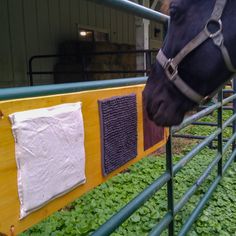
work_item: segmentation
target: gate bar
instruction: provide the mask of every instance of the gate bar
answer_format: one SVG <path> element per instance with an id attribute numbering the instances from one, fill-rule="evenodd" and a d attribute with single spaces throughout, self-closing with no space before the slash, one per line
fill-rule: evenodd
<path id="1" fill-rule="evenodd" d="M 166 172 L 159 177 L 154 183 L 149 186 L 135 198 L 131 201 L 125 206 L 117 213 L 110 218 L 107 222 L 98 228 L 93 234 L 97 236 L 103 235 L 104 236 L 109 235 L 123 223 L 130 216 L 142 205 L 157 191 L 165 184 L 169 182 L 170 183 L 171 178 L 190 160 L 200 151 L 217 137 L 229 124 L 235 120 L 236 116 L 234 115 L 223 124 L 219 124 L 219 127 L 208 137 L 201 143 L 196 146 L 191 152 L 186 155 L 177 163 L 173 166 L 171 171 L 168 170 L 172 161 L 172 157 L 171 157 L 167 157 Z M 170 227 L 168 232 L 173 234 L 172 226 L 168 225 L 173 223 L 175 211 L 173 210 L 180 208 L 183 202 L 189 197 L 189 193 L 193 191 L 191 188 L 185 193 L 184 197 L 185 199 L 181 201 L 177 207 L 173 209 L 172 195 L 170 192 L 174 190 L 168 191 L 168 213 L 161 220 L 152 230 L 150 235 L 154 235 L 153 233 L 161 232 L 168 226 Z M 212 183 L 209 190 L 203 197 L 198 204 L 195 210 L 191 215 L 189 219 L 184 225 L 181 232 L 187 229 L 186 233 L 198 216 L 220 180 L 222 178 L 221 173 L 218 173 L 217 179 Z M 212 109 L 217 109 L 227 103 L 235 99 L 236 98 L 236 94 L 222 101 L 215 104 L 196 115 L 185 119 L 181 126 L 175 127 L 176 131 L 190 124 L 200 118 L 208 112 L 211 112 Z M 200 185 L 208 176 L 215 165 L 220 161 L 221 157 L 221 153 L 218 153 L 217 157 L 212 161 L 204 172 L 197 181 L 197 185 Z M 236 155 L 236 148 L 231 156 L 223 167 L 223 174 L 234 159 Z M 222 149 L 222 154 L 226 151 L 230 144 L 230 143 L 234 141 L 236 134 L 234 134 L 227 142 L 225 146 Z M 169 146 L 168 155 L 172 156 L 171 145 L 167 145 Z"/>
<path id="2" fill-rule="evenodd" d="M 156 21 L 162 23 L 167 23 L 169 20 L 169 16 L 166 15 L 158 12 L 149 8 L 143 6 L 136 3 L 132 2 L 128 0 L 93 0 L 93 2 L 107 6 L 109 6 L 126 12 L 131 13 L 137 16 L 139 16 L 146 19 Z"/>
<path id="3" fill-rule="evenodd" d="M 174 234 L 174 194 L 173 187 L 174 189 L 173 182 L 174 176 L 173 167 L 173 163 L 172 144 L 172 137 L 171 128 L 169 133 L 170 133 L 167 144 L 166 145 L 166 158 L 167 156 L 166 163 L 166 169 L 170 175 L 171 177 L 167 183 L 167 199 L 168 197 L 167 205 L 168 213 L 172 214 L 171 215 L 171 220 L 169 224 L 168 225 L 168 232 L 169 236 L 175 235 Z"/>
<path id="4" fill-rule="evenodd" d="M 195 121 L 196 121 L 201 118 L 209 114 L 214 111 L 214 110 L 219 108 L 221 105 L 221 103 L 218 102 L 213 105 L 197 113 L 192 116 L 185 119 L 181 125 L 173 127 L 172 130 L 173 133 L 175 133 L 186 127 Z M 236 99 L 236 94 L 233 95 L 223 100 L 222 103 L 222 105 L 224 105 Z"/>
<path id="5" fill-rule="evenodd" d="M 130 216 L 142 205 L 150 198 L 151 198 L 153 194 L 157 191 L 164 185 L 165 185 L 170 178 L 170 173 L 166 172 L 144 190 L 136 197 L 126 205 L 117 213 L 114 215 L 94 232 L 92 235 L 95 236 L 109 236 L 116 229 Z"/>
<path id="6" fill-rule="evenodd" d="M 6 88 L 0 89 L 0 101 L 3 100 L 14 99 L 39 96 L 59 94 L 66 93 L 78 92 L 80 91 L 100 89 L 104 88 L 117 87 L 135 85 L 141 84 L 145 84 L 147 80 L 147 77 L 138 77 L 134 78 L 115 79 L 99 81 L 80 82 L 60 84 L 46 85 L 28 87 Z"/>
<path id="7" fill-rule="evenodd" d="M 187 233 L 190 229 L 192 225 L 195 221 L 199 215 L 202 211 L 209 199 L 213 193 L 218 184 L 222 178 L 219 174 L 210 186 L 208 190 L 199 202 L 197 206 L 188 219 L 185 223 L 179 234 L 179 236 L 183 236 L 187 234 Z M 234 160 L 236 155 L 236 148 L 226 163 L 223 168 L 223 175 Z"/>
<path id="8" fill-rule="evenodd" d="M 200 176 L 198 180 L 196 180 L 192 187 L 188 189 L 181 199 L 176 205 L 174 209 L 174 215 L 176 215 L 185 205 L 188 201 L 195 193 L 199 187 L 205 180 L 208 177 L 212 170 L 220 160 L 221 159 L 221 155 L 218 155 L 209 165 L 202 175 Z M 154 227 L 150 233 L 149 236 L 153 236 L 160 235 L 166 227 L 172 221 L 170 220 L 174 218 L 170 218 L 171 214 L 169 211 L 155 227 L 154 225 Z"/>
<path id="9" fill-rule="evenodd" d="M 228 146 L 232 145 L 236 138 L 236 131 L 233 135 L 224 146 L 223 149 L 223 153 L 225 153 L 225 151 L 230 147 Z"/>

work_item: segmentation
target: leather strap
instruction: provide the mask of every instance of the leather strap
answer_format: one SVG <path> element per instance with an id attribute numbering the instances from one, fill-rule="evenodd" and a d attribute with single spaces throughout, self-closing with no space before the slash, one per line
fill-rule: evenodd
<path id="1" fill-rule="evenodd" d="M 191 97 L 191 101 L 192 100 L 197 103 L 199 103 L 205 98 L 196 92 L 189 86 L 179 77 L 178 72 L 175 77 L 173 77 L 171 81 L 185 96 L 189 98 Z M 162 66 L 165 71 L 168 65 L 168 60 L 164 54 L 162 50 L 159 50 L 159 54 L 158 52 L 157 57 L 158 62 L 162 65 Z"/>
<path id="2" fill-rule="evenodd" d="M 215 4 L 214 9 L 210 18 L 207 22 L 204 29 L 193 39 L 173 58 L 168 59 L 165 55 L 161 49 L 157 55 L 157 60 L 163 68 L 168 79 L 187 97 L 191 100 L 199 104 L 205 101 L 214 96 L 218 89 L 214 91 L 209 95 L 205 97 L 201 95 L 188 86 L 180 77 L 178 74 L 178 66 L 185 57 L 194 50 L 198 47 L 205 41 L 211 38 L 216 46 L 220 49 L 224 60 L 227 67 L 230 72 L 236 73 L 236 69 L 233 65 L 230 58 L 228 51 L 224 44 L 224 38 L 222 32 L 222 28 L 223 28 L 221 20 L 222 15 L 225 7 L 227 3 L 227 0 L 216 0 Z M 211 32 L 208 27 L 211 23 L 218 24 L 219 29 L 215 32 Z"/>

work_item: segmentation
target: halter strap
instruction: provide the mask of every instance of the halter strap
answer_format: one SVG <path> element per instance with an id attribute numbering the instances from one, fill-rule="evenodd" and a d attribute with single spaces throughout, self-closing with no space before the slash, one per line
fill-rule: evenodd
<path id="1" fill-rule="evenodd" d="M 218 89 L 214 91 L 208 96 L 203 96 L 198 93 L 188 86 L 181 78 L 178 74 L 178 66 L 185 57 L 195 49 L 200 46 L 203 42 L 211 38 L 216 46 L 220 49 L 224 60 L 227 67 L 229 71 L 235 73 L 236 70 L 232 63 L 227 49 L 224 44 L 224 37 L 222 33 L 222 27 L 223 29 L 221 18 L 225 7 L 228 0 L 216 0 L 215 4 L 214 9 L 210 18 L 207 22 L 204 29 L 192 40 L 173 58 L 168 59 L 160 48 L 158 55 L 157 56 L 157 60 L 163 68 L 168 79 L 187 97 L 191 100 L 199 104 L 205 101 L 214 96 L 214 95 Z M 211 22 L 218 25 L 218 30 L 212 33 L 208 28 Z"/>

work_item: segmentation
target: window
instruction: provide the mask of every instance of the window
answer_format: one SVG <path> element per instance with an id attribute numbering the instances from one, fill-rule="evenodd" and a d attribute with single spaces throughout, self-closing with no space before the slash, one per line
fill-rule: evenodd
<path id="1" fill-rule="evenodd" d="M 88 27 L 84 28 L 82 27 L 78 27 L 79 39 L 79 41 L 96 42 L 108 42 L 109 40 L 109 34 L 105 31 L 107 30 L 102 29 L 98 29 L 94 28 L 94 29 Z"/>

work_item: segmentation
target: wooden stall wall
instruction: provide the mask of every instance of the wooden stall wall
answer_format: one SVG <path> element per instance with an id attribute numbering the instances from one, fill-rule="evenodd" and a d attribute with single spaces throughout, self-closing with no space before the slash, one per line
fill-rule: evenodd
<path id="1" fill-rule="evenodd" d="M 0 233 L 9 234 L 11 225 L 13 225 L 16 233 L 18 233 L 33 225 L 77 198 L 91 189 L 100 184 L 142 158 L 164 145 L 168 135 L 167 130 L 164 130 L 164 135 L 163 139 L 152 147 L 145 151 L 144 150 L 143 114 L 142 99 L 143 85 L 138 85 L 134 86 L 116 88 L 88 91 L 58 95 L 3 101 L 0 102 L 0 110 L 3 116 L 0 120 L 0 213 Z M 15 156 L 15 145 L 10 122 L 9 115 L 15 112 L 47 107 L 65 103 L 79 102 L 82 101 L 82 110 L 84 122 L 85 136 L 86 170 L 86 184 L 82 185 L 65 195 L 56 199 L 37 211 L 31 214 L 21 221 L 19 219 L 19 213 L 20 207 L 17 189 L 17 170 Z M 110 98 L 114 96 L 122 96 L 132 94 L 136 94 L 137 102 L 137 130 L 138 136 L 137 141 L 138 153 L 137 157 L 133 159 L 107 176 L 103 177 L 101 163 L 101 139 L 98 100 Z"/>
<path id="2" fill-rule="evenodd" d="M 29 83 L 27 76 L 28 67 L 27 62 L 31 56 L 39 54 L 53 54 L 57 53 L 59 44 L 66 41 L 78 40 L 78 25 L 95 29 L 102 30 L 108 32 L 110 39 L 112 43 L 135 45 L 135 17 L 126 13 L 105 7 L 86 0 L 0 0 L 0 26 L 1 30 L 0 45 L 0 87 L 27 86 Z M 34 65 L 34 69 L 39 71 L 42 69 L 46 71 L 52 69 L 55 61 L 50 59 Z M 36 84 L 46 84 L 54 82 L 52 76 L 44 76 L 34 76 Z"/>

